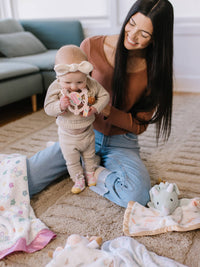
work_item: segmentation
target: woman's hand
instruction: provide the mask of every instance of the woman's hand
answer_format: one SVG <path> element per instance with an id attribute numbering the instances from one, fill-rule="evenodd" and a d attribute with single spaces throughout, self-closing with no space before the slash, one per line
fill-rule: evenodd
<path id="1" fill-rule="evenodd" d="M 60 105 L 61 111 L 65 111 L 68 107 L 70 105 L 70 101 L 69 97 L 65 96 L 62 96 L 60 99 Z"/>
<path id="2" fill-rule="evenodd" d="M 101 112 L 102 113 L 104 117 L 108 118 L 110 114 L 111 108 L 110 104 L 109 103 Z"/>
<path id="3" fill-rule="evenodd" d="M 96 113 L 97 113 L 97 111 L 95 107 L 91 106 L 89 111 L 87 115 L 87 117 L 88 117 Z"/>

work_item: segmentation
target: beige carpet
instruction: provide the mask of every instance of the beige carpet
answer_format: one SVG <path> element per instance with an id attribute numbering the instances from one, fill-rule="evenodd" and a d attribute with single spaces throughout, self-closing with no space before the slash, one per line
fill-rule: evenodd
<path id="1" fill-rule="evenodd" d="M 79 195 L 72 195 L 70 191 L 72 184 L 69 179 L 61 179 L 39 194 L 32 199 L 31 203 L 37 216 L 57 234 L 57 238 L 50 243 L 42 250 L 33 254 L 19 253 L 13 254 L 0 261 L 0 266 L 44 266 L 49 261 L 48 252 L 65 243 L 65 239 L 72 233 L 78 233 L 82 235 L 101 235 L 104 241 L 123 235 L 122 228 L 124 209 L 116 205 L 87 189 Z M 160 178 L 172 182 L 176 182 L 181 192 L 181 197 L 186 197 L 191 198 L 196 196 L 200 197 L 200 119 L 199 115 L 200 99 L 200 95 L 182 94 L 184 95 L 175 95 L 174 99 L 173 122 L 172 133 L 169 141 L 165 144 L 161 143 L 156 147 L 154 127 L 152 126 L 140 137 L 141 151 L 141 155 L 150 173 L 153 185 Z M 42 110 L 6 125 L 0 128 L 0 153 L 19 153 L 27 155 L 29 157 L 39 150 L 44 148 L 47 140 L 57 140 L 57 128 L 55 124 L 54 119 L 46 116 Z M 196 267 L 200 266 L 200 230 L 196 230 L 188 232 L 173 232 L 154 236 L 134 238 L 143 244 L 150 250 L 160 255 L 168 257 L 192 267 Z"/>

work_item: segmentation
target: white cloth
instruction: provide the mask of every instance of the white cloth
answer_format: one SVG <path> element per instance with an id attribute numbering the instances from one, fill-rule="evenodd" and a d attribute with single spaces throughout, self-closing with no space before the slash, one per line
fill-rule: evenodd
<path id="1" fill-rule="evenodd" d="M 113 267 L 156 267 L 160 266 L 165 267 L 181 267 L 185 266 L 171 259 L 165 257 L 159 256 L 156 254 L 147 250 L 145 246 L 141 244 L 132 238 L 128 237 L 119 237 L 115 239 L 110 241 L 105 242 L 102 246 L 102 250 L 112 255 L 114 259 L 114 263 Z"/>
<path id="2" fill-rule="evenodd" d="M 56 256 L 45 266 L 48 267 L 75 267 L 79 266 L 86 267 L 160 267 L 158 266 L 167 267 L 181 267 L 185 266 L 171 259 L 165 257 L 159 256 L 156 254 L 147 250 L 144 245 L 141 244 L 132 238 L 122 236 L 124 237 L 119 237 L 113 240 L 107 241 L 103 244 L 101 250 L 89 248 L 82 244 L 72 247 L 68 246 L 61 250 L 57 252 Z"/>

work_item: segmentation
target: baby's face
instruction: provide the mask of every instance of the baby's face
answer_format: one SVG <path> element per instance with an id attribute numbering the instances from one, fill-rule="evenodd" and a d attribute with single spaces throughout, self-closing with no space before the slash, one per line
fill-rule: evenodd
<path id="1" fill-rule="evenodd" d="M 60 77 L 59 78 L 59 82 L 61 86 L 63 89 L 67 89 L 69 91 L 77 91 L 82 89 L 86 87 L 87 77 L 87 75 L 79 71 L 75 71 L 77 72 L 70 72 Z"/>

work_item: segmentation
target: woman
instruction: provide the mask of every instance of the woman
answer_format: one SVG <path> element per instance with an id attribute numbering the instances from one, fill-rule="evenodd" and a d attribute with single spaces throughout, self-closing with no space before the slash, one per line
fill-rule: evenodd
<path id="1" fill-rule="evenodd" d="M 123 24 L 119 35 L 105 36 L 97 36 L 84 40 L 81 47 L 87 55 L 94 68 L 92 75 L 111 95 L 112 101 L 95 120 L 94 124 L 95 132 L 96 154 L 101 157 L 102 164 L 105 168 L 101 167 L 96 171 L 97 186 L 92 189 L 122 207 L 126 207 L 130 200 L 136 201 L 144 205 L 149 201 L 150 177 L 140 157 L 137 135 L 145 131 L 149 123 L 156 123 L 157 132 L 156 137 L 163 136 L 166 141 L 169 136 L 171 128 L 172 96 L 173 85 L 172 78 L 173 36 L 173 8 L 168 0 L 138 0 L 131 8 Z M 30 194 L 32 195 L 40 191 L 58 177 L 67 172 L 58 142 L 56 144 L 38 153 L 27 161 Z"/>

